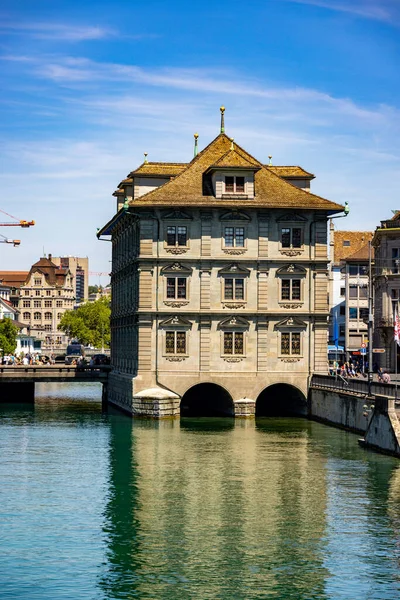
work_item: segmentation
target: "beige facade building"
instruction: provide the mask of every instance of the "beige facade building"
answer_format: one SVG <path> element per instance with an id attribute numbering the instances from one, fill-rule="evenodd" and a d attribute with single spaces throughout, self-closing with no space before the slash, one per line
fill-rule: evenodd
<path id="1" fill-rule="evenodd" d="M 89 295 L 88 291 L 89 281 L 89 259 L 86 257 L 63 256 L 61 257 L 52 257 L 52 262 L 59 267 L 69 270 L 73 276 L 75 300 L 77 304 L 88 301 Z"/>
<path id="2" fill-rule="evenodd" d="M 339 358 L 348 360 L 352 357 L 357 358 L 361 357 L 360 349 L 363 343 L 368 343 L 368 327 L 367 323 L 368 309 L 368 277 L 369 243 L 373 236 L 373 232 L 365 231 L 345 231 L 335 230 L 331 220 L 330 233 L 330 327 L 330 356 L 335 357 L 334 347 L 336 342 L 335 337 L 338 336 Z"/>
<path id="3" fill-rule="evenodd" d="M 265 414 L 274 409 L 305 407 L 309 379 L 312 372 L 327 372 L 328 291 L 327 218 L 343 210 L 342 206 L 312 194 L 308 189 L 313 175 L 298 167 L 277 167 L 262 164 L 224 134 L 223 122 L 220 134 L 198 155 L 196 135 L 194 159 L 187 164 L 145 162 L 120 183 L 116 194 L 118 213 L 99 231 L 99 236 L 112 236 L 112 362 L 114 370 L 109 377 L 108 401 L 131 413 L 158 416 L 178 414 L 224 414 L 239 415 Z"/>
<path id="4" fill-rule="evenodd" d="M 372 242 L 375 252 L 374 285 L 375 296 L 374 301 L 374 348 L 385 349 L 384 353 L 375 356 L 380 366 L 393 372 L 396 371 L 396 360 L 397 362 L 397 371 L 400 372 L 400 359 L 399 348 L 394 341 L 394 316 L 399 313 L 400 290 L 400 211 L 396 211 L 392 218 L 381 222 L 380 226 L 376 228 Z"/>
<path id="5" fill-rule="evenodd" d="M 52 262 L 52 257 L 50 253 L 48 258 L 43 257 L 32 266 L 24 282 L 20 285 L 18 299 L 19 320 L 29 326 L 31 334 L 42 341 L 42 351 L 50 351 L 63 348 L 68 342 L 67 336 L 57 328 L 65 311 L 73 309 L 75 301 L 74 291 L 73 276 L 69 269 L 60 268 Z"/>

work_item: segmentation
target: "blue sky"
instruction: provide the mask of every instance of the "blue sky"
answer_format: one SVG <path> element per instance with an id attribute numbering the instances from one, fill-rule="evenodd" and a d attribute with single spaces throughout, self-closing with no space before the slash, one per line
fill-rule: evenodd
<path id="1" fill-rule="evenodd" d="M 2 87 L 0 121 L 2 152 L 0 179 L 0 208 L 22 219 L 35 219 L 37 225 L 32 229 L 0 228 L 3 236 L 21 238 L 21 247 L 0 245 L 0 269 L 27 269 L 44 253 L 89 256 L 91 271 L 110 271 L 109 244 L 97 241 L 94 232 L 114 214 L 115 200 L 111 195 L 121 179 L 142 161 L 145 150 L 150 160 L 189 161 L 193 154 L 193 133 L 198 131 L 200 149 L 219 133 L 219 105 L 226 105 L 226 132 L 260 160 L 267 162 L 270 153 L 274 164 L 298 164 L 317 175 L 311 190 L 329 199 L 351 205 L 351 215 L 339 225 L 347 229 L 372 229 L 400 205 L 398 199 L 400 186 L 399 113 L 400 0 L 261 0 L 190 3 L 181 1 L 56 1 L 3 0 L 0 16 L 0 63 Z"/>

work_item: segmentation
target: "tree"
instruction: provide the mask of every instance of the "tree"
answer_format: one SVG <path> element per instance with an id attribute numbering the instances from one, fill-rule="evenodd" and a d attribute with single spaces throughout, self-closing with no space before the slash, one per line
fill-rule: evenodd
<path id="1" fill-rule="evenodd" d="M 98 293 L 99 289 L 100 288 L 96 285 L 92 285 L 88 286 L 88 292 L 89 294 Z"/>
<path id="2" fill-rule="evenodd" d="M 11 354 L 15 351 L 17 344 L 16 338 L 18 334 L 19 330 L 17 326 L 13 324 L 13 320 L 9 318 L 5 318 L 0 321 L 0 347 L 2 350 L 3 355 L 6 354 Z"/>
<path id="3" fill-rule="evenodd" d="M 62 330 L 71 338 L 77 339 L 82 345 L 92 345 L 96 347 L 104 346 L 109 348 L 110 342 L 110 316 L 111 312 L 108 298 L 101 298 L 94 302 L 89 302 L 80 306 L 75 310 L 65 312 L 57 328 Z"/>

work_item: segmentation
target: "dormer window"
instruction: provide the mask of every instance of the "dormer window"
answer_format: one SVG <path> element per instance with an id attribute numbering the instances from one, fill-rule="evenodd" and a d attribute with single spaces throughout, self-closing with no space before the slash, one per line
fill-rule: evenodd
<path id="1" fill-rule="evenodd" d="M 244 193 L 245 191 L 245 178 L 242 176 L 225 176 L 225 193 L 235 194 Z"/>

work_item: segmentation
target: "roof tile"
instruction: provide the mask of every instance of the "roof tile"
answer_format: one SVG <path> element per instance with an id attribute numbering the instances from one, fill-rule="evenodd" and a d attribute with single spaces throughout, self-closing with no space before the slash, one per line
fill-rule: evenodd
<path id="1" fill-rule="evenodd" d="M 224 134 L 220 134 L 204 149 L 173 179 L 153 190 L 131 201 L 130 205 L 134 207 L 165 206 L 177 205 L 186 206 L 242 206 L 244 201 L 240 198 L 227 200 L 218 199 L 213 196 L 203 194 L 209 192 L 203 185 L 203 174 L 229 152 L 231 145 L 231 140 Z M 255 173 L 255 197 L 245 201 L 247 207 L 310 209 L 338 212 L 343 210 L 343 206 L 298 188 L 286 181 L 258 162 L 242 148 L 235 143 L 238 152 L 247 160 L 253 164 L 260 165 L 260 169 Z"/>

